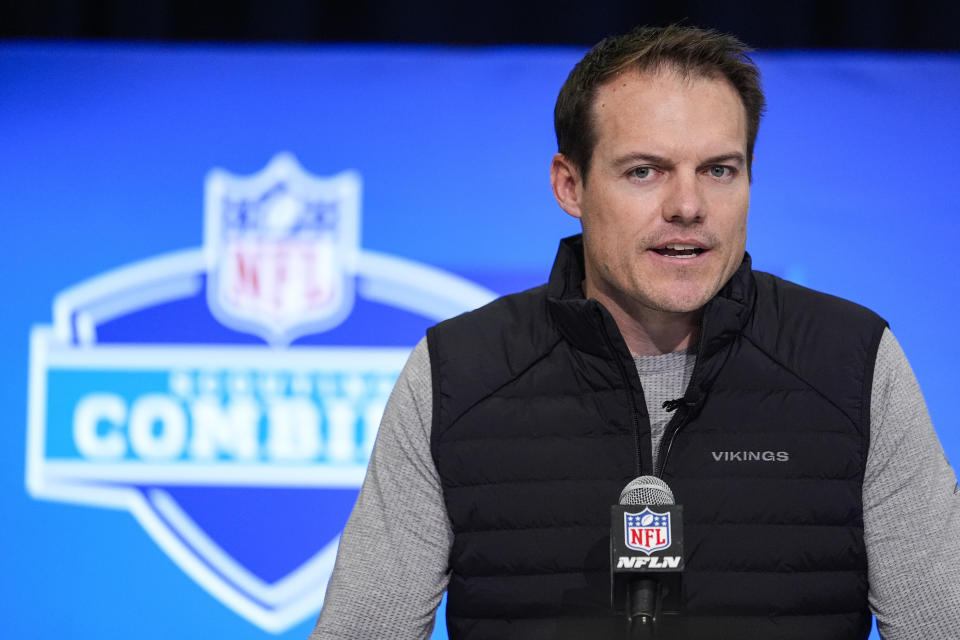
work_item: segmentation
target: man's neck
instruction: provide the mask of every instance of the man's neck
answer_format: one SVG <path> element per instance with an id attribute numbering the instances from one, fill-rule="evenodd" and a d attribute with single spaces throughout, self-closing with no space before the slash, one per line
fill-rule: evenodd
<path id="1" fill-rule="evenodd" d="M 590 287 L 588 283 L 584 281 L 584 292 L 587 297 L 597 299 L 609 311 L 618 327 L 632 355 L 636 356 L 659 355 L 687 349 L 697 344 L 702 310 L 684 313 L 669 312 L 649 308 L 631 300 L 625 301 Z"/>

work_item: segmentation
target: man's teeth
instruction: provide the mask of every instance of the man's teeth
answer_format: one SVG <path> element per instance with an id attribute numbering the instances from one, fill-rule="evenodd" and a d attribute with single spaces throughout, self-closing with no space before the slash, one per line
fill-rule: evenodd
<path id="1" fill-rule="evenodd" d="M 678 244 L 667 244 L 664 248 L 655 250 L 660 254 L 665 256 L 679 258 L 694 258 L 703 252 L 704 250 L 692 245 Z"/>

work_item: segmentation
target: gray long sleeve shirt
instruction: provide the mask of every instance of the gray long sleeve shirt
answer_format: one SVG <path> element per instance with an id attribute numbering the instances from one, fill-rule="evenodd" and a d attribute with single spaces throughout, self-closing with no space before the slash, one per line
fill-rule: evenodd
<path id="1" fill-rule="evenodd" d="M 449 580 L 447 561 L 453 537 L 445 509 L 440 480 L 431 456 L 432 394 L 430 362 L 424 339 L 412 353 L 388 402 L 362 489 L 344 532 L 323 608 L 310 640 L 423 639 L 430 637 L 435 612 Z M 960 502 L 955 475 L 945 457 L 930 420 L 919 386 L 906 358 L 890 330 L 885 331 L 878 351 L 872 390 L 870 444 L 863 486 L 865 540 L 868 557 L 869 601 L 884 640 L 960 639 Z M 682 396 L 694 369 L 695 353 L 686 351 L 662 355 L 634 357 L 650 415 L 654 453 L 670 416 L 662 407 L 663 401 Z M 924 535 L 901 535 L 907 524 Z"/>

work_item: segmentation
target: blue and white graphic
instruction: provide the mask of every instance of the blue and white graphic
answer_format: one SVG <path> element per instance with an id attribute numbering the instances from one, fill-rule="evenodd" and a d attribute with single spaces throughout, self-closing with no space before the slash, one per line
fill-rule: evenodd
<path id="1" fill-rule="evenodd" d="M 625 527 L 625 542 L 628 548 L 649 554 L 657 550 L 669 547 L 671 543 L 671 522 L 670 513 L 657 513 L 647 508 L 638 513 L 624 513 Z"/>
<path id="2" fill-rule="evenodd" d="M 280 154 L 259 174 L 240 178 L 216 169 L 207 177 L 205 246 L 148 259 L 82 282 L 55 297 L 53 326 L 34 327 L 31 337 L 26 484 L 34 497 L 128 510 L 177 565 L 225 605 L 264 630 L 279 633 L 319 611 L 336 552 L 340 525 L 361 483 L 387 397 L 412 347 L 386 346 L 350 346 L 309 343 L 309 336 L 346 322 L 357 296 L 369 303 L 397 307 L 437 321 L 488 302 L 493 292 L 426 265 L 358 248 L 360 178 L 353 172 L 322 179 L 305 173 L 290 154 Z M 307 513 L 319 520 L 332 509 L 338 512 L 319 537 L 301 536 L 296 523 Z M 257 334 L 270 344 L 265 345 L 237 331 Z M 265 560 L 265 547 L 281 552 Z"/>

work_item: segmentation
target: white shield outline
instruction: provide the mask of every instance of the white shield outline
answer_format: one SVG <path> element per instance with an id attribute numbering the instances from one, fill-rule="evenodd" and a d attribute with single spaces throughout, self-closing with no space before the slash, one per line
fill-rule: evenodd
<path id="1" fill-rule="evenodd" d="M 280 153 L 273 157 L 262 171 L 246 176 L 240 176 L 218 168 L 209 171 L 205 183 L 204 218 L 204 245 L 206 260 L 208 306 L 217 320 L 227 327 L 261 336 L 272 345 L 285 346 L 300 336 L 332 329 L 348 317 L 353 307 L 355 293 L 354 286 L 359 250 L 359 235 L 361 211 L 361 178 L 356 171 L 344 171 L 329 177 L 315 176 L 305 171 L 291 153 Z M 259 314 L 238 309 L 224 299 L 221 278 L 221 269 L 224 256 L 224 230 L 221 203 L 225 197 L 255 199 L 280 182 L 294 193 L 304 198 L 336 201 L 341 209 L 337 226 L 335 249 L 341 273 L 334 291 L 335 300 L 323 313 L 282 322 L 273 321 Z"/>

